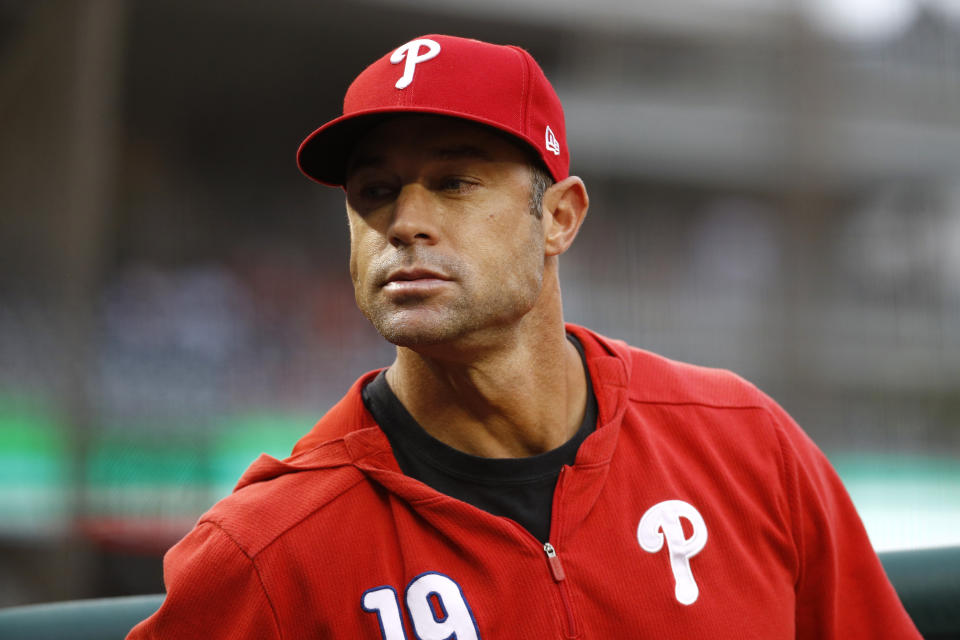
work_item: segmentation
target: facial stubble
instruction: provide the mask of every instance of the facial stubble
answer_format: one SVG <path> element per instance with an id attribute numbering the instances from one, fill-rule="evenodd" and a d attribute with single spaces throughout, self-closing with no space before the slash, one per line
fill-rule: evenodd
<path id="1" fill-rule="evenodd" d="M 543 241 L 540 220 L 530 215 L 528 238 L 500 260 L 493 269 L 497 273 L 485 273 L 479 264 L 472 269 L 459 258 L 440 254 L 422 245 L 403 247 L 370 265 L 364 283 L 354 274 L 355 296 L 359 308 L 382 336 L 394 345 L 412 348 L 451 343 L 480 331 L 500 329 L 515 323 L 534 308 L 543 286 L 544 260 Z M 382 292 L 381 278 L 392 269 L 413 266 L 436 270 L 452 278 L 441 294 L 420 297 L 413 295 L 391 300 Z"/>

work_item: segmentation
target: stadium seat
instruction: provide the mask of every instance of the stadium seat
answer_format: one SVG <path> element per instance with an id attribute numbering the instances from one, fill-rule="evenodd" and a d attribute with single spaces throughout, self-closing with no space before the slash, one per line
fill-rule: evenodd
<path id="1" fill-rule="evenodd" d="M 164 600 L 164 594 L 82 600 L 12 607 L 0 609 L 0 640 L 122 640 L 133 626 L 156 611 Z"/>
<path id="2" fill-rule="evenodd" d="M 162 604 L 164 595 L 153 595 L 98 599 L 23 606 L 0 609 L 0 640 L 121 640 L 136 623 L 152 614 Z M 960 547 L 935 549 L 884 553 L 879 555 L 887 573 L 911 616 L 927 640 L 960 639 Z"/>
<path id="3" fill-rule="evenodd" d="M 943 548 L 881 553 L 880 557 L 889 578 L 896 589 L 905 607 L 926 640 L 960 639 L 960 547 Z"/>

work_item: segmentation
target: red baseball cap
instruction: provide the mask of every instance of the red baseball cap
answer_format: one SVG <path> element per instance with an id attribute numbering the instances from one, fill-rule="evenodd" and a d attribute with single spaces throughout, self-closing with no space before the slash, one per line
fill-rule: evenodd
<path id="1" fill-rule="evenodd" d="M 428 113 L 462 118 L 496 128 L 513 136 L 532 149 L 557 181 L 569 176 L 569 153 L 566 143 L 564 116 L 560 100 L 539 66 L 529 53 L 519 47 L 496 45 L 476 40 L 442 35 L 426 35 L 407 42 L 367 67 L 350 85 L 344 99 L 343 115 L 323 125 L 308 136 L 298 148 L 297 160 L 300 171 L 315 181 L 332 186 L 343 186 L 345 179 L 346 162 L 353 147 L 362 135 L 390 113 Z"/>

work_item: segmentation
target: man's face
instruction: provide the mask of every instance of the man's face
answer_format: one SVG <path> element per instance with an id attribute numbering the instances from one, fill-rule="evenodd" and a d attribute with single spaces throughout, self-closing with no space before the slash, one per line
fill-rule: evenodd
<path id="1" fill-rule="evenodd" d="M 543 285 L 544 243 L 541 221 L 530 213 L 531 170 L 522 150 L 480 125 L 436 116 L 402 115 L 384 122 L 363 138 L 350 157 L 345 188 L 351 237 L 350 270 L 358 306 L 385 338 L 396 345 L 412 347 L 448 343 L 485 330 L 505 328 L 517 322 L 534 307 Z"/>

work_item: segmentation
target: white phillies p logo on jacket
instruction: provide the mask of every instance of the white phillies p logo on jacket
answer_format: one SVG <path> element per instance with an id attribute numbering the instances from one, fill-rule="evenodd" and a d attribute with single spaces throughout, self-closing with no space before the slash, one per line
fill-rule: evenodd
<path id="1" fill-rule="evenodd" d="M 403 45 L 394 51 L 390 58 L 391 64 L 398 64 L 405 59 L 404 73 L 394 86 L 398 89 L 403 89 L 411 84 L 414 76 L 416 65 L 435 57 L 439 54 L 441 47 L 436 41 L 426 38 L 413 40 Z M 421 54 L 421 47 L 426 47 L 426 51 Z"/>
<path id="2" fill-rule="evenodd" d="M 681 604 L 690 605 L 698 599 L 699 591 L 691 569 L 689 560 L 703 549 L 707 541 L 707 529 L 701 514 L 691 505 L 681 500 L 669 500 L 657 504 L 647 510 L 641 519 L 637 531 L 637 538 L 641 548 L 650 553 L 658 553 L 666 542 L 670 558 L 670 564 L 675 580 L 675 597 Z M 687 519 L 692 526 L 693 532 L 691 538 L 686 538 L 680 517 Z"/>

